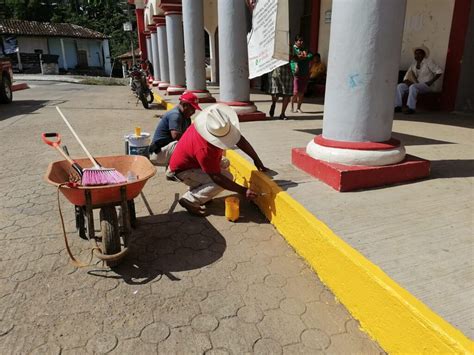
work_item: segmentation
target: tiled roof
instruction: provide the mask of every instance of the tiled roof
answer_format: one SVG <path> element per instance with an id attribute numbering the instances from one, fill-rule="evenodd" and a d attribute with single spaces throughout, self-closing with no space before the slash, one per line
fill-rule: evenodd
<path id="1" fill-rule="evenodd" d="M 109 37 L 102 33 L 86 28 L 77 25 L 65 23 L 52 23 L 31 21 L 13 20 L 0 20 L 0 34 L 5 34 L 21 36 L 59 37 L 85 38 L 94 39 L 105 39 Z"/>

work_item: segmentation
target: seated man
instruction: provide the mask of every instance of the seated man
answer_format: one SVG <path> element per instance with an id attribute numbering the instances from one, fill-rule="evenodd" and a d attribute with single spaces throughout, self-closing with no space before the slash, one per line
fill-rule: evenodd
<path id="1" fill-rule="evenodd" d="M 406 114 L 414 114 L 416 109 L 417 97 L 418 93 L 424 93 L 431 92 L 433 83 L 440 78 L 443 72 L 439 66 L 429 59 L 429 49 L 423 45 L 418 47 L 414 48 L 414 56 L 415 60 L 406 73 L 403 83 L 398 84 L 397 89 L 395 107 L 395 112 L 401 112 L 403 96 L 408 92 L 407 108 Z"/>
<path id="2" fill-rule="evenodd" d="M 201 110 L 198 104 L 198 98 L 192 93 L 186 93 L 180 96 L 178 105 L 174 108 L 166 113 L 161 119 L 156 129 L 149 149 L 150 155 L 150 159 L 154 165 L 163 166 L 167 166 L 177 143 L 186 130 L 191 124 L 191 117 L 195 112 L 197 110 Z"/>
<path id="3" fill-rule="evenodd" d="M 256 198 L 259 194 L 234 182 L 231 174 L 220 166 L 224 149 L 233 149 L 235 145 L 252 158 L 257 168 L 261 171 L 267 171 L 257 154 L 247 140 L 240 134 L 238 117 L 234 110 L 225 104 L 216 104 L 207 108 L 196 117 L 193 123 L 181 138 L 170 161 L 167 177 L 176 179 L 189 186 L 189 191 L 184 194 L 178 203 L 193 215 L 206 216 L 205 204 L 225 189 L 239 193 L 251 200 Z"/>
<path id="4" fill-rule="evenodd" d="M 321 58 L 319 53 L 316 53 L 313 58 L 313 61 L 310 68 L 310 83 L 318 84 L 323 86 L 326 82 L 326 74 L 327 70 L 326 66 L 322 61 L 321 63 Z"/>

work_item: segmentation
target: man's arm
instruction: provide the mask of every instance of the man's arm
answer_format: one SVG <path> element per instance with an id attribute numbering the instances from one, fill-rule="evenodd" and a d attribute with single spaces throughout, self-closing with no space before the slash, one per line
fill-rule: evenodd
<path id="1" fill-rule="evenodd" d="M 434 82 L 440 78 L 442 74 L 436 74 L 431 80 L 425 83 L 425 84 L 429 86 L 433 85 Z"/>
<path id="2" fill-rule="evenodd" d="M 174 130 L 170 130 L 170 133 L 173 140 L 179 140 L 181 138 L 182 134 L 180 131 Z"/>
<path id="3" fill-rule="evenodd" d="M 227 190 L 236 192 L 244 196 L 248 199 L 252 200 L 256 198 L 258 196 L 257 193 L 240 185 L 229 179 L 227 177 L 220 173 L 211 173 L 209 175 L 214 182 L 218 185 Z"/>
<path id="4" fill-rule="evenodd" d="M 238 143 L 237 142 L 237 147 L 239 148 L 252 158 L 256 167 L 257 167 L 259 171 L 263 171 L 264 172 L 269 170 L 265 167 L 255 151 L 251 145 L 245 138 L 242 134 L 241 137 Z"/>

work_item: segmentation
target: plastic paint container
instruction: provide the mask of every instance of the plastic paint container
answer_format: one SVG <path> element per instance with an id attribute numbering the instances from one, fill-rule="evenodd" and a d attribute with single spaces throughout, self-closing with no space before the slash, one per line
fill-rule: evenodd
<path id="1" fill-rule="evenodd" d="M 225 216 L 227 220 L 234 222 L 236 222 L 239 218 L 240 211 L 239 206 L 239 202 L 240 202 L 239 198 L 235 197 L 227 197 L 225 200 Z"/>
<path id="2" fill-rule="evenodd" d="M 151 142 L 150 137 L 150 133 L 145 132 L 141 132 L 140 127 L 136 127 L 135 130 L 136 133 L 140 133 L 141 135 L 131 134 L 124 136 L 125 140 L 125 145 L 126 149 L 125 150 L 127 155 L 141 155 L 147 157 L 149 157 L 148 149 Z"/>

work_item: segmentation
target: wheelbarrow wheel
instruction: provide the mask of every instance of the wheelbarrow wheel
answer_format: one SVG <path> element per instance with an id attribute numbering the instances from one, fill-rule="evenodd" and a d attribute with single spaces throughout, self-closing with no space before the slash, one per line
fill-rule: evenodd
<path id="1" fill-rule="evenodd" d="M 121 251 L 120 238 L 119 228 L 117 216 L 116 212 L 115 207 L 103 207 L 100 211 L 100 222 L 101 228 L 102 242 L 103 254 L 110 255 L 118 253 Z M 117 260 L 112 261 L 105 261 L 110 268 L 115 266 L 120 262 Z"/>

